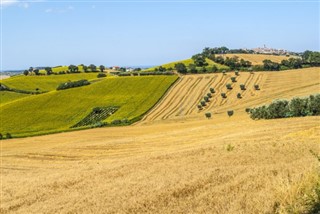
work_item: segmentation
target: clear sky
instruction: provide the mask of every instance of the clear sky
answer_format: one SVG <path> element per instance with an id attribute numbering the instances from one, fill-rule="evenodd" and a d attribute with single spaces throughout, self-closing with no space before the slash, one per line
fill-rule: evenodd
<path id="1" fill-rule="evenodd" d="M 132 1 L 109 1 L 105 0 L 95 1 L 48 1 L 39 0 L 33 1 L 1 0 L 1 16 L 2 28 L 1 33 L 2 69 L 23 69 L 33 66 L 50 66 L 76 64 L 117 65 L 121 66 L 138 65 L 155 65 L 187 58 L 207 47 L 226 46 L 230 48 L 251 48 L 264 46 L 295 51 L 314 50 L 319 51 L 319 1 L 278 1 L 272 0 L 240 1 L 217 1 L 213 0 L 201 1 L 172 1 L 166 0 Z"/>

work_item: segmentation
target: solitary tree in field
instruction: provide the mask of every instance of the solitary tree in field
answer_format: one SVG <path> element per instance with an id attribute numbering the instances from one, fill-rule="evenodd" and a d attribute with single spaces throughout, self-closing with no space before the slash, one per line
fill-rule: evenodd
<path id="1" fill-rule="evenodd" d="M 234 113 L 234 111 L 232 110 L 228 110 L 230 111 L 227 111 L 228 116 L 231 117 Z"/>
<path id="2" fill-rule="evenodd" d="M 94 64 L 90 64 L 89 67 L 92 72 L 95 72 L 96 70 L 96 66 Z"/>
<path id="3" fill-rule="evenodd" d="M 101 65 L 99 67 L 101 72 L 104 72 L 105 68 L 105 66 Z"/>
<path id="4" fill-rule="evenodd" d="M 28 72 L 30 71 L 26 70 L 22 73 L 26 76 L 30 73 Z"/>
<path id="5" fill-rule="evenodd" d="M 211 114 L 212 113 L 208 112 L 206 113 L 205 114 L 206 118 L 209 119 L 211 118 Z"/>

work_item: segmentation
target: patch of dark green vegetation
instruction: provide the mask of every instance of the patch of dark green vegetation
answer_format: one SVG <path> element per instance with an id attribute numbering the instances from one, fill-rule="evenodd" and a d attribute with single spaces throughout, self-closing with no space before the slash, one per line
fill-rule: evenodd
<path id="1" fill-rule="evenodd" d="M 85 126 L 91 126 L 98 127 L 106 125 L 102 121 L 104 120 L 116 112 L 119 108 L 120 107 L 116 107 L 113 106 L 109 107 L 95 107 L 92 111 L 92 112 L 79 122 L 70 128 L 75 128 Z"/>
<path id="2" fill-rule="evenodd" d="M 2 83 L 0 83 L 0 91 L 9 91 L 17 93 L 28 94 L 40 94 L 48 92 L 46 91 L 40 91 L 40 89 L 38 88 L 35 89 L 35 91 L 31 91 L 23 90 L 19 89 L 11 88 L 7 86 Z"/>
<path id="3" fill-rule="evenodd" d="M 87 80 L 83 79 L 83 80 L 74 81 L 70 81 L 63 83 L 60 84 L 57 88 L 57 90 L 63 90 L 71 88 L 79 87 L 83 86 L 90 85 L 90 82 Z"/>
<path id="4" fill-rule="evenodd" d="M 158 75 L 175 75 L 175 73 L 171 71 L 155 71 L 153 72 L 123 72 L 116 74 L 119 76 L 143 76 Z"/>
<path id="5" fill-rule="evenodd" d="M 297 117 L 312 116 L 316 116 L 320 115 L 320 94 L 315 95 L 311 95 L 306 98 L 294 98 L 290 101 L 284 100 L 279 100 L 273 101 L 270 105 L 266 106 L 266 105 L 259 107 L 250 109 L 250 117 L 253 119 L 271 119 L 282 118 Z"/>

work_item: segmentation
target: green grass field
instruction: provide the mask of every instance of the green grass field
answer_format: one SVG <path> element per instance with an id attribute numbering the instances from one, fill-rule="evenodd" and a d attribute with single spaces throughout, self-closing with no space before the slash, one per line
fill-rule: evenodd
<path id="1" fill-rule="evenodd" d="M 30 91 L 36 91 L 36 88 L 39 88 L 41 92 L 42 91 L 48 91 L 55 90 L 60 83 L 67 82 L 68 80 L 73 81 L 84 79 L 90 80 L 95 79 L 97 79 L 97 73 L 77 73 L 73 74 L 54 75 L 46 76 L 26 76 L 22 75 L 16 76 L 0 81 L 0 83 L 2 83 L 11 88 L 13 88 Z"/>
<path id="2" fill-rule="evenodd" d="M 31 96 L 32 95 L 27 94 L 15 93 L 16 92 L 4 91 L 0 91 L 0 106 L 7 103 L 23 98 Z"/>
<path id="3" fill-rule="evenodd" d="M 109 117 L 103 122 L 111 122 L 116 119 L 133 119 L 142 115 L 152 108 L 174 82 L 179 77 L 175 76 L 147 76 L 143 77 L 129 77 L 107 78 L 87 86 L 59 91 L 55 90 L 44 94 L 30 96 L 30 97 L 2 105 L 0 118 L 2 122 L 0 129 L 0 133 L 10 133 L 14 136 L 19 137 L 69 130 L 71 126 L 76 124 L 89 114 L 94 107 L 99 107 L 116 106 L 120 107 L 116 113 Z M 48 89 L 54 85 L 47 83 L 43 79 L 42 81 Z"/>
<path id="4" fill-rule="evenodd" d="M 160 65 L 163 67 L 167 69 L 169 68 L 173 68 L 173 69 L 175 68 L 175 64 L 179 63 L 183 63 L 184 64 L 188 67 L 189 65 L 194 63 L 194 60 L 190 58 L 191 59 L 188 59 L 172 62 L 166 64 Z M 212 66 L 214 65 L 219 69 L 228 69 L 228 66 L 222 65 L 215 62 L 209 59 L 206 59 L 206 62 L 210 65 L 208 66 Z M 157 66 L 155 67 L 149 68 L 144 71 L 154 71 L 155 68 L 159 68 L 161 66 Z"/>

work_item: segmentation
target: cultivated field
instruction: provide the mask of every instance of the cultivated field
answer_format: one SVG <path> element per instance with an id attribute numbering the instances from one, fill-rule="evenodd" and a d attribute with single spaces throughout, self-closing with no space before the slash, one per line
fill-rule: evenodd
<path id="1" fill-rule="evenodd" d="M 96 107 L 118 106 L 119 110 L 104 121 L 109 123 L 115 120 L 134 119 L 142 115 L 156 104 L 156 103 L 177 78 L 177 76 L 148 76 L 146 77 L 132 77 L 106 78 L 95 82 L 90 85 L 81 87 L 58 91 L 54 90 L 44 94 L 34 95 L 1 105 L 1 112 L 0 116 L 1 122 L 0 133 L 4 134 L 8 132 L 14 136 L 27 136 L 68 130 L 84 118 Z M 48 81 L 48 90 L 51 82 Z M 39 77 L 32 77 L 36 79 Z"/>
<path id="2" fill-rule="evenodd" d="M 312 90 L 315 93 L 320 92 L 319 79 L 320 78 L 319 69 L 315 68 L 308 69 L 293 70 L 281 72 L 256 72 L 252 74 L 248 72 L 240 72 L 240 75 L 236 78 L 237 82 L 232 83 L 230 78 L 235 76 L 234 73 L 220 74 L 194 75 L 187 75 L 181 78 L 179 81 L 158 105 L 143 118 L 142 122 L 152 122 L 156 120 L 175 119 L 186 119 L 204 117 L 204 113 L 210 111 L 214 114 L 226 114 L 227 110 L 234 110 L 236 114 L 244 112 L 246 107 L 254 107 L 266 103 L 270 103 L 273 99 L 290 98 L 296 96 L 308 96 Z M 198 110 L 197 106 L 204 96 L 208 93 L 210 88 L 215 88 L 215 92 L 206 107 L 201 111 Z M 233 88 L 231 91 L 226 88 L 226 83 L 231 83 Z M 240 90 L 240 84 L 247 86 L 245 91 Z M 255 90 L 253 86 L 257 84 L 260 86 L 260 90 Z M 227 98 L 222 98 L 221 95 L 222 92 L 226 93 Z M 237 98 L 237 93 L 241 93 L 242 99 Z"/>
<path id="3" fill-rule="evenodd" d="M 232 58 L 230 57 L 232 57 L 236 56 L 240 58 L 238 59 L 243 59 L 252 62 L 252 65 L 261 65 L 263 64 L 263 60 L 268 59 L 274 62 L 281 63 L 282 60 L 286 60 L 293 56 L 278 56 L 274 55 L 258 54 L 225 54 L 221 56 Z"/>
<path id="4" fill-rule="evenodd" d="M 310 117 L 252 121 L 243 109 L 272 101 L 279 98 L 291 98 L 295 96 L 304 96 L 320 92 L 320 72 L 318 68 L 312 68 L 281 72 L 241 73 L 231 91 L 227 91 L 225 84 L 230 82 L 231 72 L 225 76 L 219 74 L 205 75 L 188 75 L 179 80 L 156 107 L 140 123 L 127 127 L 102 128 L 28 138 L 1 141 L 1 213 L 229 213 L 303 213 L 310 209 L 317 197 L 313 189 L 319 182 L 319 161 L 311 152 L 320 154 L 320 117 Z M 212 85 L 217 91 L 206 109 L 198 113 L 196 106 L 200 98 Z M 242 82 L 246 84 L 247 90 L 243 92 L 243 99 L 237 99 L 236 95 Z M 204 114 L 207 110 L 213 113 L 212 119 L 205 119 Z M 222 100 L 219 92 L 227 92 L 227 100 Z M 226 113 L 230 108 L 236 112 L 231 118 Z M 261 91 L 252 90 L 255 83 L 260 85 Z"/>

